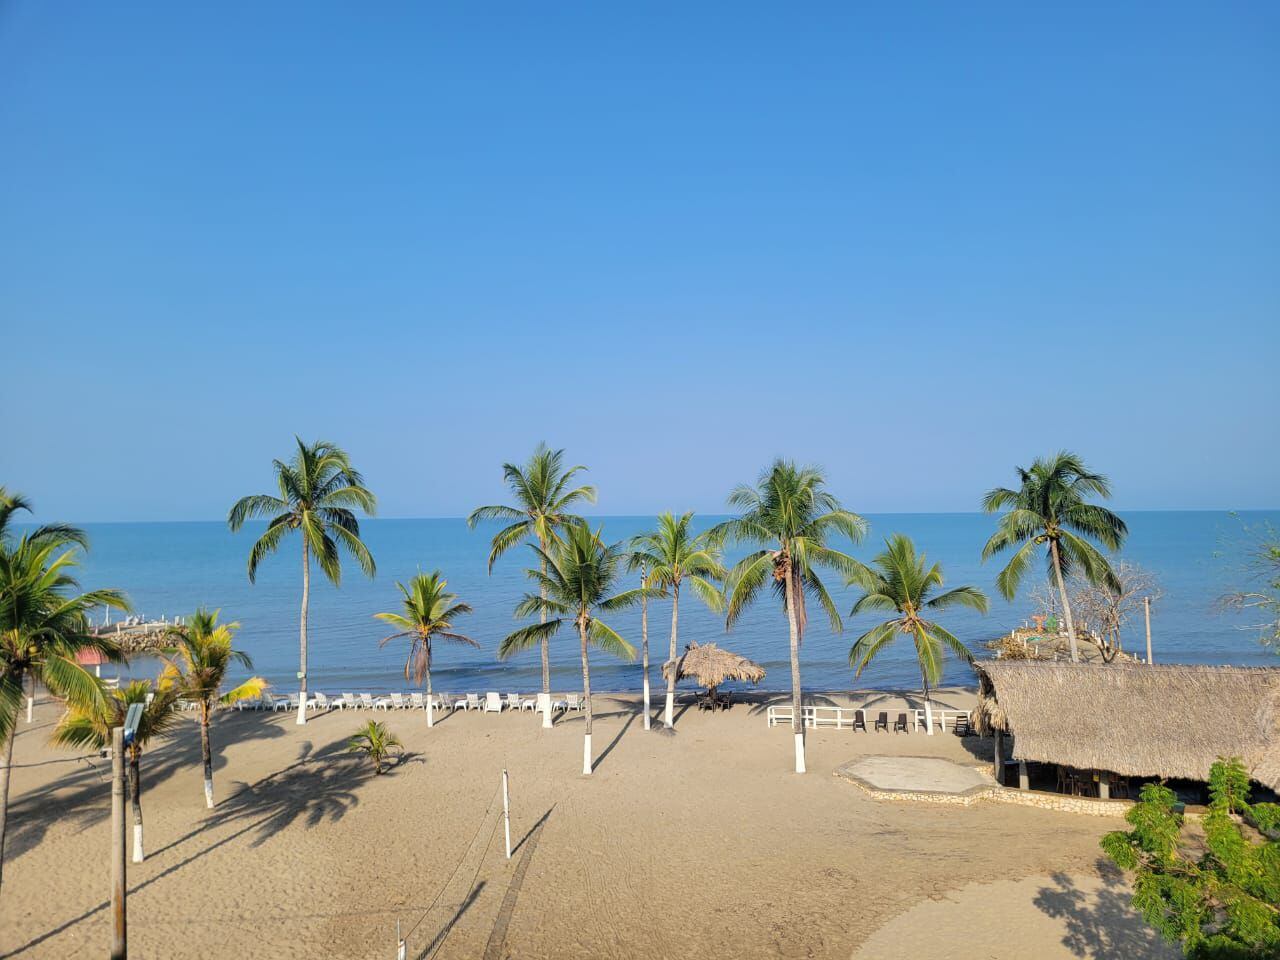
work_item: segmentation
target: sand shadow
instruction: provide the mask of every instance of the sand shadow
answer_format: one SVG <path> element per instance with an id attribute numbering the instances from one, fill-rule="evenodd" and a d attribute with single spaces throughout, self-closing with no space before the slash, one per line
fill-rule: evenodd
<path id="1" fill-rule="evenodd" d="M 592 767 L 593 771 L 599 768 L 616 747 L 636 718 L 638 714 L 632 713 L 628 717 L 625 723 L 619 731 L 605 748 L 593 762 Z"/>
<path id="2" fill-rule="evenodd" d="M 481 881 L 474 886 L 446 924 L 415 958 L 415 960 L 427 960 L 442 944 L 457 923 L 475 902 L 479 895 L 486 886 L 487 881 Z"/>
<path id="3" fill-rule="evenodd" d="M 1064 921 L 1066 930 L 1061 942 L 1074 955 L 1081 958 L 1123 957 L 1127 960 L 1151 959 L 1175 956 L 1178 952 L 1162 942 L 1159 936 L 1131 906 L 1131 895 L 1122 872 L 1110 861 L 1100 860 L 1096 865 L 1103 882 L 1103 888 L 1092 893 L 1078 889 L 1072 877 L 1061 873 L 1052 876 L 1053 886 L 1042 887 L 1034 899 L 1035 906 L 1046 915 Z"/>
<path id="4" fill-rule="evenodd" d="M 484 960 L 503 960 L 507 955 L 505 951 L 505 943 L 510 921 L 517 903 L 530 862 L 535 852 L 544 826 L 554 809 L 554 803 L 534 825 L 512 852 L 513 857 L 523 846 L 525 849 L 517 864 L 502 902 L 483 955 Z"/>

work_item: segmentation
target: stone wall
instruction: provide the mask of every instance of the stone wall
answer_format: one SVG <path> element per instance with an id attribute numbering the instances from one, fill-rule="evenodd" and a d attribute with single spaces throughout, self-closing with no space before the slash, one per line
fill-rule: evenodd
<path id="1" fill-rule="evenodd" d="M 854 783 L 865 792 L 878 799 L 897 800 L 967 806 L 981 802 L 993 801 L 1086 815 L 1123 818 L 1133 804 L 1130 800 L 1106 800 L 1018 789 L 995 785 L 958 794 L 921 791 L 890 790 L 873 787 L 856 777 L 843 775 L 839 770 L 837 775 Z"/>

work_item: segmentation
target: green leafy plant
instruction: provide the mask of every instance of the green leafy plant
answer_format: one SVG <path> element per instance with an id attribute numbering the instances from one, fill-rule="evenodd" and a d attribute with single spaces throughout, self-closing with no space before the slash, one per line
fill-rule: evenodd
<path id="1" fill-rule="evenodd" d="M 1108 833 L 1100 844 L 1119 867 L 1134 874 L 1134 905 L 1149 923 L 1168 940 L 1181 943 L 1184 954 L 1192 960 L 1261 960 L 1280 956 L 1280 805 L 1268 803 L 1249 804 L 1249 776 L 1239 757 L 1216 761 L 1210 772 L 1210 804 L 1198 831 L 1185 821 L 1172 790 L 1157 782 L 1143 787 L 1138 803 L 1125 815 L 1133 829 Z"/>
<path id="2" fill-rule="evenodd" d="M 348 739 L 347 752 L 364 754 L 373 764 L 376 775 L 381 775 L 388 760 L 394 755 L 401 755 L 403 751 L 402 743 L 382 722 L 369 721 Z"/>

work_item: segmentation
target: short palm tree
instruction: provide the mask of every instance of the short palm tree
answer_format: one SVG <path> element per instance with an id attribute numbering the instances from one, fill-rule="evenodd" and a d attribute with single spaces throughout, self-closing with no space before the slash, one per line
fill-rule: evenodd
<path id="1" fill-rule="evenodd" d="M 383 723 L 370 720 L 348 740 L 347 752 L 366 755 L 374 765 L 376 775 L 382 775 L 386 763 L 392 755 L 402 753 L 402 743 Z"/>
<path id="2" fill-rule="evenodd" d="M 3 853 L 13 744 L 18 720 L 18 711 L 26 686 L 38 683 L 70 703 L 88 708 L 103 708 L 106 696 L 101 682 L 77 663 L 77 652 L 92 648 L 112 662 L 121 660 L 120 650 L 110 639 L 92 634 L 89 618 L 93 609 L 102 605 L 128 611 L 129 604 L 120 591 L 103 589 L 81 593 L 74 572 L 85 537 L 82 532 L 69 528 L 41 528 L 14 540 L 7 533 L 0 541 L 0 738 L 3 742 L 3 753 L 0 757 L 0 883 L 3 875 Z"/>
<path id="3" fill-rule="evenodd" d="M 214 808 L 210 721 L 214 707 L 260 697 L 269 684 L 261 677 L 253 677 L 227 691 L 223 691 L 228 671 L 233 665 L 252 670 L 252 661 L 246 653 L 233 649 L 233 639 L 239 623 L 218 623 L 219 612 L 200 608 L 190 617 L 187 623 L 168 629 L 172 645 L 161 655 L 166 664 L 159 681 L 159 689 L 196 704 L 199 713 L 205 797 L 208 808 Z"/>
<path id="4" fill-rule="evenodd" d="M 720 613 L 724 608 L 723 595 L 714 581 L 723 580 L 725 573 L 718 550 L 705 535 L 694 535 L 691 530 L 693 512 L 687 512 L 678 518 L 669 512 L 659 515 L 657 529 L 632 540 L 631 564 L 641 563 L 647 567 L 650 586 L 670 592 L 672 599 L 672 613 L 668 661 L 674 661 L 678 654 L 678 630 L 681 587 L 686 580 L 697 596 L 714 612 Z M 676 674 L 673 668 L 668 677 L 664 718 L 664 727 L 673 728 L 673 710 Z"/>
<path id="5" fill-rule="evenodd" d="M 134 704 L 142 704 L 144 708 L 132 741 L 126 748 L 128 767 L 128 785 L 134 821 L 133 862 L 144 862 L 143 819 L 141 801 L 140 758 L 151 740 L 172 730 L 180 719 L 174 708 L 178 693 L 174 688 L 154 690 L 151 681 L 131 681 L 124 689 L 109 690 L 104 711 L 88 706 L 70 706 L 55 728 L 53 739 L 58 745 L 97 749 L 111 746 L 113 728 L 123 726 L 128 708 Z"/>
<path id="6" fill-rule="evenodd" d="M 866 520 L 842 507 L 838 499 L 827 490 L 822 470 L 779 459 L 762 473 L 756 487 L 741 485 L 730 494 L 729 505 L 743 511 L 741 516 L 718 525 L 708 532 L 712 542 L 759 544 L 763 547 L 740 560 L 726 578 L 727 610 L 726 625 L 729 629 L 757 598 L 770 580 L 787 616 L 789 630 L 796 773 L 805 773 L 804 734 L 802 719 L 799 650 L 807 624 L 806 595 L 816 600 L 826 613 L 833 632 L 844 629 L 840 614 L 817 572 L 824 567 L 847 577 L 862 566 L 857 560 L 827 545 L 832 535 L 840 535 L 856 543 L 866 534 Z"/>
<path id="7" fill-rule="evenodd" d="M 478 643 L 471 638 L 454 631 L 453 622 L 457 617 L 472 613 L 472 607 L 459 601 L 457 595 L 446 591 L 447 583 L 438 570 L 428 574 L 418 574 L 407 586 L 396 583 L 403 596 L 403 613 L 384 612 L 373 615 L 398 631 L 381 641 L 382 646 L 394 640 L 408 638 L 409 646 L 404 672 L 405 679 L 420 684 L 425 680 L 427 724 L 431 728 L 434 722 L 431 669 L 434 641 L 450 641 L 478 647 Z"/>
<path id="8" fill-rule="evenodd" d="M 517 616 L 543 615 L 542 621 L 513 632 L 502 641 L 497 654 L 501 660 L 555 635 L 563 626 L 573 625 L 578 631 L 581 652 L 585 706 L 584 775 L 592 773 L 592 705 L 590 687 L 589 647 L 593 646 L 631 662 L 635 657 L 635 648 L 596 616 L 600 612 L 612 612 L 635 606 L 647 592 L 644 587 L 611 595 L 620 577 L 625 556 L 622 544 L 604 545 L 599 531 L 593 532 L 583 523 L 568 526 L 564 536 L 553 544 L 549 552 L 533 547 L 540 561 L 540 569 L 526 571 L 539 588 L 539 594 L 526 594 L 516 610 Z"/>
<path id="9" fill-rule="evenodd" d="M 984 497 L 983 508 L 989 513 L 1005 510 L 994 533 L 982 550 L 983 561 L 1009 548 L 1018 547 L 995 581 L 1003 597 L 1012 601 L 1037 547 L 1047 544 L 1049 573 L 1056 581 L 1063 608 L 1073 663 L 1079 659 L 1078 646 L 1064 579 L 1077 569 L 1091 582 L 1118 589 L 1118 583 L 1109 563 L 1088 538 L 1093 538 L 1112 551 L 1119 549 L 1128 533 L 1125 523 L 1113 512 L 1085 501 L 1090 494 L 1109 499 L 1111 486 L 1105 476 L 1088 471 L 1080 457 L 1064 451 L 1047 458 L 1037 458 L 1029 469 L 1017 468 L 1020 484 L 1019 489 L 995 488 Z"/>
<path id="10" fill-rule="evenodd" d="M 917 554 L 913 540 L 902 534 L 895 534 L 886 541 L 886 549 L 875 557 L 871 569 L 865 567 L 851 575 L 846 582 L 865 591 L 852 607 L 851 616 L 871 611 L 886 611 L 897 615 L 872 628 L 857 638 L 850 651 L 849 660 L 857 678 L 872 660 L 900 635 L 910 636 L 914 644 L 921 677 L 928 722 L 928 733 L 933 733 L 929 690 L 940 683 L 944 656 L 947 649 L 966 662 L 973 662 L 973 655 L 962 642 L 938 623 L 925 617 L 951 607 L 963 606 L 986 614 L 988 607 L 987 597 L 973 586 L 961 586 L 942 593 L 935 593 L 944 583 L 940 564 L 927 565 L 925 554 Z"/>
<path id="11" fill-rule="evenodd" d="M 307 659 L 310 562 L 313 557 L 324 574 L 337 587 L 341 581 L 340 551 L 347 551 L 370 579 L 376 572 L 375 561 L 360 537 L 360 526 L 354 511 L 358 509 L 372 517 L 376 508 L 376 498 L 364 485 L 363 477 L 352 467 L 347 453 L 325 440 L 308 445 L 295 436 L 297 449 L 291 462 L 273 461 L 279 496 L 262 494 L 243 497 L 231 508 L 227 520 L 232 531 L 238 531 L 249 518 L 269 517 L 266 529 L 252 547 L 248 561 L 248 578 L 254 583 L 259 562 L 268 554 L 274 552 L 293 529 L 301 532 L 302 590 L 300 621 L 300 652 L 298 724 L 305 724 L 307 704 Z"/>
<path id="12" fill-rule="evenodd" d="M 543 556 L 561 537 L 561 533 L 570 526 L 583 523 L 582 518 L 570 511 L 580 503 L 595 503 L 596 489 L 590 485 L 571 486 L 576 474 L 587 469 L 583 466 L 564 467 L 564 450 L 553 450 L 541 442 L 523 467 L 510 463 L 503 463 L 504 478 L 515 499 L 514 505 L 490 505 L 477 508 L 466 519 L 472 529 L 481 521 L 513 521 L 493 535 L 488 562 L 490 574 L 496 560 L 513 547 L 523 542 L 534 544 Z M 550 666 L 548 641 L 545 637 L 541 643 L 542 693 L 550 695 Z M 552 726 L 550 708 L 544 713 L 543 727 Z"/>

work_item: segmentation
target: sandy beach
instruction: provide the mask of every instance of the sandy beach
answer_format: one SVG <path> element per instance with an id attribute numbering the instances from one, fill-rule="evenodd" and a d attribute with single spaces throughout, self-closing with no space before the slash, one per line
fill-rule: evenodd
<path id="1" fill-rule="evenodd" d="M 147 861 L 129 868 L 129 937 L 137 957 L 395 957 L 396 920 L 406 933 L 409 958 L 678 957 L 692 956 L 852 958 L 1176 957 L 1130 910 L 1124 881 L 1101 863 L 1098 839 L 1116 821 L 998 804 L 965 808 L 874 800 L 831 771 L 862 755 L 938 756 L 979 765 L 990 746 L 973 736 L 810 731 L 808 775 L 792 773 L 790 728 L 767 728 L 762 706 L 739 704 L 724 714 L 682 708 L 674 736 L 644 731 L 637 697 L 596 696 L 596 773 L 580 775 L 582 719 L 571 714 L 547 732 L 532 714 L 448 714 L 430 731 L 421 712 L 377 712 L 406 744 L 406 760 L 380 778 L 342 746 L 365 714 L 323 713 L 300 729 L 286 713 L 222 713 L 215 722 L 217 808 L 204 808 L 194 723 L 143 757 Z M 7 861 L 0 907 L 0 955 L 7 957 L 98 957 L 108 947 L 108 766 L 47 745 L 58 706 L 42 702 L 16 738 Z M 510 770 L 513 859 L 504 859 L 499 782 L 502 768 Z M 941 702 L 967 707 L 973 694 L 944 690 Z"/>

